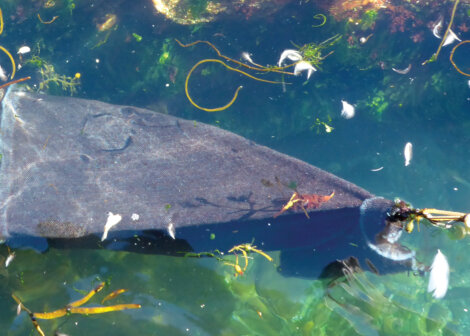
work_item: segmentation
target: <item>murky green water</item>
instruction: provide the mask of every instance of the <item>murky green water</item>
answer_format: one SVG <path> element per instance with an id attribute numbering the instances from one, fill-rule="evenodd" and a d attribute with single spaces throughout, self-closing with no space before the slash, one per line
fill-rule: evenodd
<path id="1" fill-rule="evenodd" d="M 281 10 L 262 19 L 233 16 L 211 23 L 188 26 L 176 25 L 157 13 L 150 1 L 55 1 L 53 6 L 45 8 L 46 1 L 1 0 L 5 27 L 0 42 L 22 66 L 15 78 L 31 76 L 27 84 L 34 89 L 51 77 L 48 93 L 70 95 L 70 86 L 61 85 L 57 78 L 70 82 L 77 72 L 82 74 L 74 96 L 151 108 L 161 112 L 216 125 L 322 168 L 386 198 L 401 197 L 418 207 L 433 207 L 459 211 L 470 211 L 470 175 L 468 171 L 470 153 L 470 79 L 458 73 L 449 62 L 450 51 L 457 43 L 443 48 L 436 62 L 422 65 L 438 48 L 440 40 L 433 36 L 432 27 L 444 14 L 444 29 L 449 21 L 453 2 L 431 1 L 426 6 L 413 1 L 396 1 L 390 8 L 347 13 L 337 20 L 329 14 L 327 2 L 304 1 L 290 3 Z M 109 285 L 89 302 L 96 306 L 108 293 L 120 288 L 129 289 L 112 302 L 141 304 L 141 309 L 97 315 L 72 315 L 39 323 L 47 336 L 59 331 L 71 335 L 421 335 L 467 334 L 470 327 L 468 238 L 458 241 L 450 240 L 446 233 L 422 227 L 404 238 L 404 243 L 415 249 L 420 260 L 430 264 L 437 248 L 447 255 L 451 268 L 449 292 L 443 300 L 435 300 L 427 292 L 427 278 L 405 272 L 378 276 L 369 272 L 361 273 L 334 286 L 326 280 L 285 277 L 278 272 L 279 252 L 270 250 L 274 263 L 254 254 L 244 275 L 236 277 L 232 267 L 210 258 L 182 258 L 100 250 L 51 249 L 42 255 L 30 250 L 15 250 L 16 257 L 8 268 L 0 268 L 0 329 L 4 335 L 28 335 L 36 333 L 27 314 L 16 315 L 16 305 L 11 296 L 13 292 L 34 312 L 54 311 L 79 298 L 105 280 Z M 275 65 L 282 51 L 312 42 L 319 43 L 338 33 L 343 38 L 322 53 L 334 52 L 325 59 L 307 82 L 305 73 L 297 77 L 251 73 L 258 77 L 288 83 L 284 85 L 258 82 L 229 71 L 218 64 L 210 64 L 195 71 L 190 82 L 190 94 L 201 106 L 218 107 L 228 103 L 238 85 L 244 85 L 237 100 L 225 111 L 209 113 L 194 108 L 185 97 L 184 84 L 187 73 L 195 63 L 204 58 L 215 58 L 216 54 L 206 45 L 182 48 L 173 39 L 187 43 L 200 40 L 210 40 L 224 55 L 239 60 L 242 52 L 250 52 L 254 62 Z M 453 29 L 462 40 L 469 38 L 465 23 L 470 26 L 469 3 L 463 0 L 457 9 Z M 454 61 L 466 72 L 470 69 L 468 44 L 455 51 Z M 357 114 L 351 119 L 341 118 L 341 99 L 355 105 Z M 407 142 L 413 143 L 414 155 L 410 165 L 404 166 L 403 148 Z M 0 66 L 11 74 L 9 57 L 1 53 Z M 319 22 L 313 16 L 319 13 L 327 14 L 325 26 L 313 27 Z M 21 58 L 15 52 L 26 44 L 32 51 Z M 98 28 L 115 14 L 116 22 L 107 29 Z M 5 258 L 9 253 L 6 246 L 0 246 L 0 255 Z M 410 63 L 412 68 L 404 75 L 391 69 L 406 69 Z M 38 20 L 38 12 L 44 22 L 58 16 L 54 22 L 45 25 Z M 48 68 L 50 77 L 41 76 Z"/>

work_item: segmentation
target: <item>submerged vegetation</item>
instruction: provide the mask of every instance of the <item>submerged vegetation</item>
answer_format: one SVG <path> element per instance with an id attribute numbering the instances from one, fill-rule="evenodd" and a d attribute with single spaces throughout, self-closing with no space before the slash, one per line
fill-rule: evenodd
<path id="1" fill-rule="evenodd" d="M 80 307 L 87 303 L 93 296 L 104 288 L 105 284 L 103 281 L 96 288 L 92 290 L 81 299 L 68 304 L 63 308 L 52 312 L 42 313 L 34 313 L 24 305 L 16 295 L 12 294 L 12 297 L 18 305 L 18 315 L 23 311 L 27 312 L 35 328 L 39 335 L 45 336 L 45 334 L 36 320 L 47 320 L 59 318 L 71 314 L 82 314 L 84 315 L 99 314 L 130 309 L 138 309 L 142 306 L 138 304 L 122 304 L 109 306 L 93 307 Z M 119 289 L 107 295 L 102 301 L 101 304 L 108 300 L 112 299 L 125 292 L 127 290 Z"/>
<path id="2" fill-rule="evenodd" d="M 81 73 L 77 73 L 72 77 L 57 74 L 54 68 L 54 66 L 38 56 L 34 56 L 26 61 L 25 61 L 24 65 L 34 69 L 38 69 L 41 80 L 33 87 L 26 85 L 27 89 L 32 91 L 36 90 L 40 92 L 47 92 L 51 94 L 59 94 L 66 93 L 73 95 L 77 93 L 77 89 L 80 84 Z"/>
<path id="3" fill-rule="evenodd" d="M 242 57 L 247 64 L 226 56 L 221 53 L 213 44 L 207 41 L 198 41 L 188 44 L 184 44 L 177 40 L 175 41 L 182 47 L 187 48 L 201 43 L 209 45 L 217 54 L 220 58 L 250 70 L 265 73 L 274 73 L 295 76 L 299 74 L 303 71 L 308 71 L 307 80 L 315 70 L 315 66 L 319 66 L 326 57 L 333 53 L 332 51 L 326 55 L 322 55 L 323 50 L 335 44 L 342 36 L 336 35 L 319 44 L 313 43 L 306 44 L 301 47 L 296 46 L 298 50 L 286 50 L 282 53 L 277 66 L 265 66 L 255 63 L 248 53 L 243 53 Z M 287 85 L 283 82 L 264 79 L 250 74 L 237 68 L 232 67 L 220 60 L 216 59 L 203 59 L 195 64 L 188 73 L 185 83 L 185 92 L 188 99 L 193 106 L 201 110 L 208 112 L 216 112 L 224 110 L 228 108 L 234 103 L 238 96 L 238 92 L 244 87 L 240 85 L 236 90 L 231 100 L 226 104 L 220 107 L 214 108 L 208 108 L 202 107 L 196 104 L 189 93 L 188 85 L 190 77 L 196 68 L 205 63 L 218 63 L 224 66 L 228 70 L 236 72 L 257 81 L 273 84 L 280 84 Z M 282 66 L 286 59 L 296 62 L 286 66 Z M 291 66 L 295 66 L 294 71 L 289 73 Z"/>

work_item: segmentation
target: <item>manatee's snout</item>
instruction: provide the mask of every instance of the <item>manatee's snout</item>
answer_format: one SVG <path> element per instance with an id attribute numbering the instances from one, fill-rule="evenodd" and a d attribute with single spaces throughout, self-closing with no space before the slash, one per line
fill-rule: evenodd
<path id="1" fill-rule="evenodd" d="M 403 233 L 404 227 L 402 223 L 396 216 L 392 216 L 395 205 L 388 200 L 380 197 L 373 197 L 365 200 L 360 208 L 360 221 L 361 231 L 368 246 L 372 250 L 380 256 L 391 261 L 405 266 L 416 272 L 424 272 L 427 268 L 423 264 L 416 260 L 415 251 L 399 243 L 399 241 Z"/>

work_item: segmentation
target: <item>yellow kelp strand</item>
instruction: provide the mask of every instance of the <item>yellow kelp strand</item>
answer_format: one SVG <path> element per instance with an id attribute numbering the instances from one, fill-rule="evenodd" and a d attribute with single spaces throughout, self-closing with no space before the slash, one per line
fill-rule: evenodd
<path id="1" fill-rule="evenodd" d="M 107 295 L 101 302 L 102 305 L 105 301 L 107 301 L 115 298 L 119 295 L 127 291 L 127 289 L 118 289 Z"/>
<path id="2" fill-rule="evenodd" d="M 14 60 L 12 56 L 4 47 L 0 46 L 0 50 L 4 51 L 10 59 L 10 60 L 12 64 L 12 70 L 11 79 L 13 79 L 16 72 L 16 65 Z"/>
<path id="3" fill-rule="evenodd" d="M 20 305 L 22 310 L 26 311 L 28 313 L 33 313 L 26 307 L 25 307 L 18 297 L 16 295 L 12 294 L 12 297 L 18 305 Z"/>
<path id="4" fill-rule="evenodd" d="M 470 40 L 465 40 L 456 45 L 452 50 L 450 56 L 450 60 L 455 69 L 461 74 L 465 76 L 466 76 L 470 77 L 470 74 L 463 71 L 459 68 L 458 68 L 453 59 L 453 56 L 456 49 L 462 45 L 468 43 L 470 43 Z"/>
<path id="5" fill-rule="evenodd" d="M 4 26 L 3 16 L 1 8 L 0 9 L 0 35 L 2 34 Z"/>
<path id="6" fill-rule="evenodd" d="M 254 252 L 259 254 L 271 262 L 273 261 L 272 257 L 271 257 L 267 254 L 250 243 L 246 243 L 244 244 L 238 245 L 234 247 L 227 252 L 232 253 L 235 251 L 237 251 Z"/>
<path id="7" fill-rule="evenodd" d="M 98 314 L 116 311 L 119 311 L 129 309 L 140 309 L 142 305 L 138 304 L 120 304 L 118 305 L 102 307 L 78 307 L 70 308 L 70 313 L 77 314 L 82 314 L 86 315 L 93 314 Z"/>
<path id="8" fill-rule="evenodd" d="M 199 40 L 193 42 L 188 44 L 184 44 L 179 41 L 180 40 L 174 39 L 180 46 L 185 48 L 193 46 L 197 44 L 206 44 L 210 46 L 216 52 L 218 56 L 236 64 L 252 70 L 266 72 L 272 72 L 291 75 L 295 75 L 290 72 L 281 71 L 287 68 L 291 67 L 295 65 L 295 63 L 287 66 L 281 67 L 267 67 L 256 64 L 256 67 L 254 67 L 224 55 L 211 43 L 207 41 Z"/>
<path id="9" fill-rule="evenodd" d="M 33 325 L 39 334 L 39 335 L 44 336 L 45 336 L 45 334 L 42 330 L 38 323 L 34 317 L 35 316 L 30 315 L 31 320 Z"/>
<path id="10" fill-rule="evenodd" d="M 192 105 L 199 109 L 203 110 L 207 112 L 215 112 L 224 110 L 231 106 L 237 98 L 239 90 L 242 89 L 242 85 L 237 88 L 233 97 L 227 104 L 221 107 L 215 108 L 205 108 L 200 106 L 194 102 L 189 93 L 188 86 L 189 79 L 194 70 L 200 65 L 206 63 L 212 62 L 221 64 L 229 70 L 237 72 L 255 80 L 268 83 L 277 84 L 283 84 L 280 82 L 278 82 L 261 79 L 253 76 L 241 70 L 232 67 L 228 65 L 222 61 L 217 59 L 205 59 L 196 63 L 191 69 L 188 74 L 186 78 L 185 85 L 185 92 L 188 99 Z"/>
<path id="11" fill-rule="evenodd" d="M 17 83 L 25 81 L 31 79 L 31 77 L 29 76 L 27 77 L 22 78 L 12 81 L 11 81 L 0 86 L 0 89 L 4 88 Z"/>
<path id="12" fill-rule="evenodd" d="M 12 297 L 15 301 L 21 308 L 23 310 L 27 312 L 31 320 L 33 325 L 39 334 L 39 335 L 44 336 L 45 336 L 44 332 L 43 332 L 38 323 L 32 312 L 26 307 L 25 307 L 19 299 L 19 298 L 12 294 Z"/>
<path id="13" fill-rule="evenodd" d="M 39 313 L 35 313 L 33 314 L 35 318 L 40 319 L 54 319 L 59 318 L 65 316 L 68 312 L 67 308 L 63 308 L 52 312 Z"/>
<path id="14" fill-rule="evenodd" d="M 82 305 L 89 301 L 93 296 L 104 288 L 105 284 L 105 282 L 101 282 L 96 288 L 89 292 L 86 296 L 79 300 L 73 302 L 67 305 L 67 307 L 77 307 Z"/>
<path id="15" fill-rule="evenodd" d="M 43 20 L 38 12 L 37 16 L 39 20 L 42 24 L 50 24 L 54 22 L 59 16 L 55 16 L 49 21 L 43 21 Z"/>
<path id="16" fill-rule="evenodd" d="M 62 317 L 68 314 L 82 314 L 86 315 L 93 314 L 98 314 L 129 309 L 137 309 L 142 307 L 138 304 L 120 304 L 118 305 L 109 306 L 103 307 L 72 307 L 68 306 L 65 308 L 51 312 L 45 313 L 34 313 L 33 316 L 38 319 L 53 319 Z"/>
<path id="17" fill-rule="evenodd" d="M 38 313 L 33 313 L 21 303 L 18 297 L 12 294 L 12 298 L 19 304 L 22 309 L 28 313 L 35 328 L 41 336 L 45 336 L 44 332 L 41 329 L 36 319 L 54 319 L 59 318 L 68 314 L 81 314 L 85 315 L 94 314 L 98 314 L 129 309 L 137 309 L 141 308 L 141 304 L 124 304 L 102 307 L 78 307 L 87 302 L 97 293 L 102 290 L 105 284 L 103 281 L 96 288 L 91 291 L 83 298 L 73 302 L 61 309 L 52 312 Z M 118 289 L 103 299 L 103 301 L 113 298 L 126 291 L 125 289 Z"/>

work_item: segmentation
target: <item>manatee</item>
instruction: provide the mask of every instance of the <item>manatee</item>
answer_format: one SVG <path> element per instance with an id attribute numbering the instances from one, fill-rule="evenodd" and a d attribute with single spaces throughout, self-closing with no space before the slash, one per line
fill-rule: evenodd
<path id="1" fill-rule="evenodd" d="M 328 263 L 354 256 L 361 259 L 380 259 L 392 250 L 397 251 L 396 241 L 384 239 L 389 252 L 380 253 L 372 242 L 387 236 L 390 227 L 386 224 L 386 215 L 394 205 L 392 201 L 378 198 L 364 189 L 309 164 L 275 151 L 220 128 L 144 109 L 75 98 L 49 96 L 10 89 L 3 99 L 1 115 L 0 222 L 0 237 L 12 247 L 30 247 L 44 252 L 49 246 L 90 248 L 97 247 L 153 253 L 177 254 L 186 251 L 227 250 L 236 245 L 251 242 L 265 251 L 282 250 L 296 275 L 295 265 L 301 255 L 307 258 L 309 267 L 316 277 Z M 300 208 L 286 210 L 280 217 L 273 218 L 289 200 L 293 192 L 286 184 L 295 184 L 299 194 L 334 195 L 330 200 L 308 210 L 310 219 Z M 103 241 L 104 228 L 110 216 L 120 216 L 118 223 L 109 229 Z M 366 227 L 361 222 L 367 217 Z"/>

